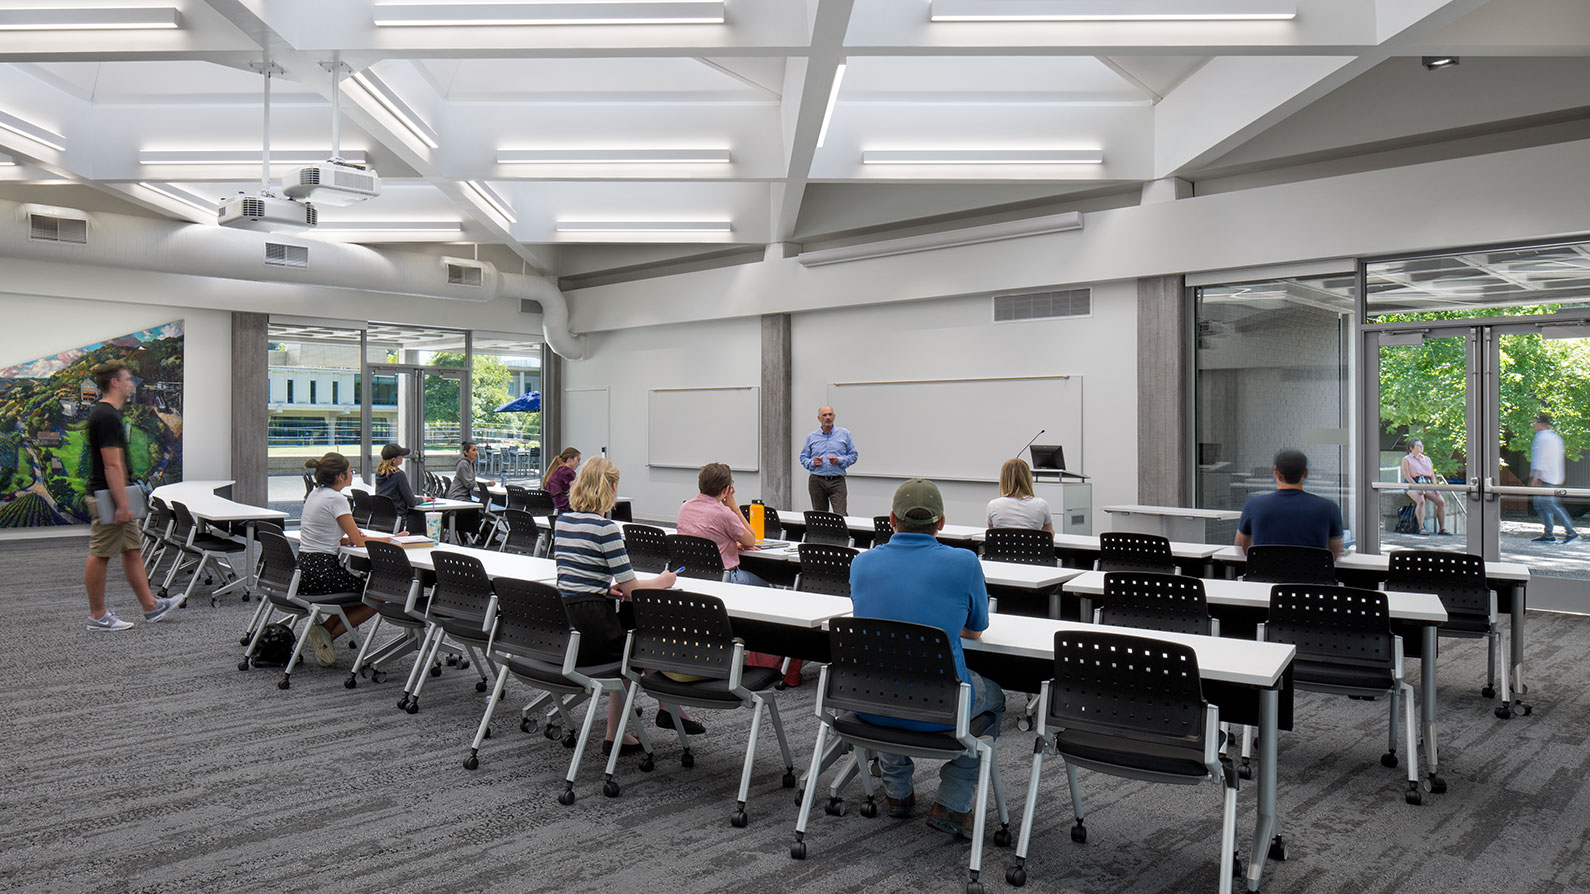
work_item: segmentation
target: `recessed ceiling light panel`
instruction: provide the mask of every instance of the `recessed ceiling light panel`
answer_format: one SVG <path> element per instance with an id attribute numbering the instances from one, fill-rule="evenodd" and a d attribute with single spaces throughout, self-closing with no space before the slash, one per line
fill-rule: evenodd
<path id="1" fill-rule="evenodd" d="M 27 138 L 59 151 L 64 151 L 66 138 L 60 134 L 4 111 L 0 111 L 0 128 Z"/>
<path id="2" fill-rule="evenodd" d="M 109 6 L 0 9 L 0 31 L 110 30 L 151 30 L 180 28 L 180 15 L 176 7 L 169 5 L 147 6 Z"/>
<path id="3" fill-rule="evenodd" d="M 423 3 L 381 2 L 374 3 L 374 25 L 385 27 L 532 26 L 568 25 L 629 25 L 722 24 L 725 20 L 725 2 L 680 2 L 676 0 L 634 0 L 623 2 L 479 2 Z"/>
<path id="4" fill-rule="evenodd" d="M 952 149 L 864 150 L 862 159 L 864 164 L 877 165 L 1095 165 L 1103 163 L 1103 150 L 1095 148 L 1078 149 Z"/>
<path id="5" fill-rule="evenodd" d="M 643 234 L 680 233 L 732 233 L 732 222 L 727 220 L 707 221 L 666 221 L 658 220 L 636 221 L 580 221 L 558 220 L 555 225 L 558 232 L 579 233 L 639 233 Z"/>
<path id="6" fill-rule="evenodd" d="M 568 165 L 591 164 L 603 165 L 620 164 L 725 164 L 731 162 L 730 149 L 672 149 L 636 148 L 632 149 L 540 149 L 498 150 L 497 164 L 547 164 Z"/>
<path id="7" fill-rule="evenodd" d="M 935 22 L 1091 22 L 1114 21 L 1245 21 L 1290 20 L 1296 18 L 1296 0 L 931 0 L 931 19 Z"/>
<path id="8" fill-rule="evenodd" d="M 194 150 L 139 150 L 139 165 L 256 165 L 263 159 L 262 151 L 258 149 L 198 149 Z M 271 164 L 294 165 L 312 164 L 325 161 L 327 149 L 322 148 L 293 150 L 271 149 Z M 365 152 L 361 150 L 342 150 L 341 155 L 343 160 L 357 164 L 364 164 Z"/>

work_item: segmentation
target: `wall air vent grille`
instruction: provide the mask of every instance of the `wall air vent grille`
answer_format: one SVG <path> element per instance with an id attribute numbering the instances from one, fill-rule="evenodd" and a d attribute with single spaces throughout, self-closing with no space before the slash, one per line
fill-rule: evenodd
<path id="1" fill-rule="evenodd" d="M 451 285 L 456 285 L 472 287 L 480 287 L 482 283 L 482 268 L 474 266 L 446 263 L 447 283 Z"/>
<path id="2" fill-rule="evenodd" d="M 1008 322 L 1063 318 L 1085 317 L 1091 315 L 1091 289 L 1052 290 L 1019 294 L 997 295 L 993 301 L 993 322 Z"/>
<path id="3" fill-rule="evenodd" d="M 50 216 L 41 214 L 29 214 L 30 240 L 75 244 L 87 244 L 87 225 L 85 220 Z"/>
<path id="4" fill-rule="evenodd" d="M 309 267 L 309 247 L 268 242 L 265 245 L 265 264 L 273 266 L 303 269 Z"/>

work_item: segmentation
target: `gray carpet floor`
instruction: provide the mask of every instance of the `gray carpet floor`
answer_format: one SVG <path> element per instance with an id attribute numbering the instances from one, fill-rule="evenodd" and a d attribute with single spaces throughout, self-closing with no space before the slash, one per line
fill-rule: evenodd
<path id="1" fill-rule="evenodd" d="M 703 714 L 710 735 L 697 743 L 694 769 L 681 768 L 676 739 L 659 735 L 657 770 L 647 775 L 621 761 L 622 797 L 601 796 L 599 755 L 587 755 L 574 806 L 555 802 L 570 752 L 515 723 L 528 689 L 514 686 L 474 773 L 461 768 L 485 698 L 474 691 L 475 673 L 451 668 L 428 684 L 420 714 L 395 710 L 402 679 L 344 689 L 350 652 L 333 669 L 304 668 L 289 692 L 276 689 L 279 670 L 237 671 L 238 637 L 253 603 L 211 607 L 203 597 L 166 622 L 108 635 L 85 632 L 81 541 L 0 544 L 0 674 L 5 738 L 0 760 L 0 888 L 11 891 L 484 891 L 961 891 L 968 849 L 914 821 L 862 818 L 855 809 L 839 819 L 814 810 L 806 862 L 788 857 L 796 811 L 765 722 L 746 830 L 728 824 L 749 720 L 745 712 Z M 1385 705 L 1299 693 L 1297 730 L 1280 741 L 1281 810 L 1291 848 L 1290 861 L 1268 865 L 1263 890 L 1298 892 L 1574 892 L 1590 890 L 1590 752 L 1590 669 L 1585 658 L 1590 619 L 1537 613 L 1529 618 L 1528 669 L 1534 715 L 1500 722 L 1478 694 L 1485 658 L 1481 643 L 1445 643 L 1441 671 L 1443 773 L 1451 791 L 1416 808 L 1403 803 L 1401 770 L 1382 769 Z M 1214 787 L 1151 786 L 1083 773 L 1090 841 L 1074 845 L 1063 773 L 1051 762 L 1041 790 L 1026 889 L 1047 892 L 1212 892 L 1218 871 L 1218 793 Z M 1008 718 L 997 750 L 1015 822 L 1024 803 L 1033 741 Z M 780 694 L 798 765 L 810 757 L 814 675 L 802 687 Z M 983 877 L 990 890 L 1009 889 L 1002 876 L 1013 854 L 989 844 Z M 1239 799 L 1239 841 L 1246 860 L 1256 791 L 1248 784 Z M 126 618 L 138 617 L 131 594 L 113 570 L 110 602 Z M 919 768 L 917 786 L 925 801 L 937 781 L 933 770 Z"/>

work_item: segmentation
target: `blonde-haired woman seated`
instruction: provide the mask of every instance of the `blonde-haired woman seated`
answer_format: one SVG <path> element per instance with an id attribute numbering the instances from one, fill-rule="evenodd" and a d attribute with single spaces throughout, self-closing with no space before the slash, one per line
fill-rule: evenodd
<path id="1" fill-rule="evenodd" d="M 1053 535 L 1054 529 L 1051 511 L 1046 500 L 1035 495 L 1032 472 L 1027 462 L 1019 458 L 1008 459 L 1002 466 L 999 481 L 1001 496 L 990 501 L 987 507 L 987 526 L 991 528 L 1011 528 L 1040 529 Z"/>
<path id="2" fill-rule="evenodd" d="M 620 470 L 605 458 L 597 457 L 585 462 L 570 487 L 570 511 L 558 514 L 554 526 L 554 553 L 557 569 L 557 587 L 564 599 L 571 624 L 582 633 L 577 663 L 583 666 L 621 660 L 627 633 L 612 598 L 626 599 L 636 589 L 665 589 L 675 584 L 675 574 L 666 570 L 651 581 L 639 582 L 629 561 L 620 526 L 606 516 L 615 503 Z M 623 706 L 621 697 L 609 696 L 605 753 L 610 753 Z M 620 746 L 624 754 L 640 750 L 638 739 Z"/>

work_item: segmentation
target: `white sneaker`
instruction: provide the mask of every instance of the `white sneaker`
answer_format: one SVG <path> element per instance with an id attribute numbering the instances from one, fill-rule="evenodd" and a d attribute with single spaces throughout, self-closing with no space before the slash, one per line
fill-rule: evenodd
<path id="1" fill-rule="evenodd" d="M 156 597 L 156 607 L 152 610 L 143 613 L 147 623 L 158 622 L 180 607 L 181 603 L 180 597 L 174 596 L 165 598 Z"/>
<path id="2" fill-rule="evenodd" d="M 317 623 L 309 627 L 307 635 L 317 663 L 322 667 L 330 667 L 334 665 L 336 660 L 336 653 L 332 638 L 324 625 Z"/>
<path id="3" fill-rule="evenodd" d="M 132 628 L 134 625 L 115 616 L 111 611 L 107 610 L 104 615 L 99 618 L 90 618 L 87 624 L 87 630 L 93 632 L 114 632 Z"/>

